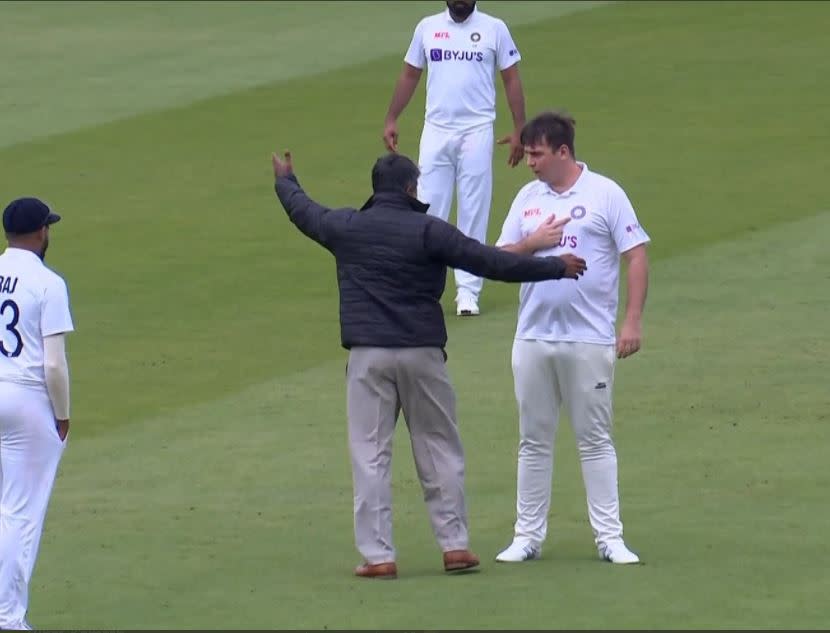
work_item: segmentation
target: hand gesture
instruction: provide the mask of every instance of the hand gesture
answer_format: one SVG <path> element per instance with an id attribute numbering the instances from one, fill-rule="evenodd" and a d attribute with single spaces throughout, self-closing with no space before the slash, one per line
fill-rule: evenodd
<path id="1" fill-rule="evenodd" d="M 508 158 L 508 163 L 510 167 L 516 167 L 524 156 L 524 148 L 520 140 L 520 133 L 515 131 L 510 135 L 503 137 L 496 142 L 499 145 L 509 144 L 509 148 L 510 152 Z"/>
<path id="2" fill-rule="evenodd" d="M 640 349 L 642 336 L 641 329 L 641 325 L 639 322 L 627 319 L 623 324 L 617 342 L 617 358 L 622 359 L 626 358 L 636 353 Z"/>
<path id="3" fill-rule="evenodd" d="M 293 168 L 292 159 L 290 151 L 286 151 L 284 154 L 284 159 L 282 160 L 278 157 L 276 153 L 272 153 L 272 162 L 275 179 L 282 177 L 288 176 L 293 174 Z"/>
<path id="4" fill-rule="evenodd" d="M 397 152 L 398 136 L 398 131 L 397 122 L 394 120 L 388 120 L 384 125 L 383 139 L 387 150 L 391 152 Z"/>
<path id="5" fill-rule="evenodd" d="M 537 251 L 552 248 L 560 244 L 564 231 L 564 226 L 572 220 L 569 216 L 556 221 L 555 215 L 552 215 L 542 223 L 528 238 L 533 251 Z"/>
<path id="6" fill-rule="evenodd" d="M 571 279 L 578 279 L 579 276 L 583 275 L 587 268 L 585 260 L 572 254 L 564 254 L 559 257 L 566 263 L 566 270 L 562 278 Z"/>

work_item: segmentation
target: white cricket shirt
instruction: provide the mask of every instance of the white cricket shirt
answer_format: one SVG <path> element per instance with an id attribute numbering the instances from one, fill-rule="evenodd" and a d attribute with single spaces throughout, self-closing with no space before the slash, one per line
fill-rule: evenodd
<path id="1" fill-rule="evenodd" d="M 571 189 L 560 194 L 554 191 L 544 182 L 536 180 L 523 187 L 516 196 L 503 226 L 497 247 L 519 242 L 530 234 L 552 214 L 558 218 L 571 217 L 558 246 L 537 252 L 536 256 L 574 254 L 586 260 L 587 272 L 577 280 L 564 279 L 521 284 L 516 338 L 604 344 L 614 344 L 616 340 L 616 318 L 618 305 L 620 254 L 650 241 L 623 189 L 611 179 L 590 171 L 585 163 L 578 162 L 583 171 Z"/>
<path id="2" fill-rule="evenodd" d="M 10 247 L 0 257 L 0 381 L 45 387 L 43 338 L 48 336 L 71 332 L 74 328 L 69 305 L 68 291 L 65 281 L 57 274 L 47 267 L 37 255 L 29 251 Z"/>
<path id="3" fill-rule="evenodd" d="M 520 61 L 520 54 L 505 23 L 501 20 L 476 10 L 461 24 L 453 20 L 448 9 L 441 13 L 424 18 L 418 23 L 404 62 L 420 69 L 427 68 L 426 102 L 425 123 L 448 130 L 464 131 L 492 123 L 496 117 L 496 95 L 495 80 L 496 70 L 504 70 Z"/>

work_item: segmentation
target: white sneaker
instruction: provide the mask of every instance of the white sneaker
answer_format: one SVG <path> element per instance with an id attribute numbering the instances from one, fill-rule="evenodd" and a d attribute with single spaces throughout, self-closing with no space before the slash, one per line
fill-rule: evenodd
<path id="1" fill-rule="evenodd" d="M 457 301 L 457 316 L 477 316 L 480 314 L 480 310 L 477 301 L 470 297 L 460 297 Z"/>
<path id="2" fill-rule="evenodd" d="M 614 541 L 609 543 L 603 543 L 598 546 L 599 557 L 603 560 L 617 564 L 636 564 L 640 563 L 639 557 L 627 548 L 623 541 Z"/>
<path id="3" fill-rule="evenodd" d="M 496 557 L 496 561 L 501 562 L 521 562 L 540 558 L 541 554 L 541 548 L 533 546 L 529 544 L 523 544 L 519 542 L 513 541 L 510 546 L 501 552 Z"/>

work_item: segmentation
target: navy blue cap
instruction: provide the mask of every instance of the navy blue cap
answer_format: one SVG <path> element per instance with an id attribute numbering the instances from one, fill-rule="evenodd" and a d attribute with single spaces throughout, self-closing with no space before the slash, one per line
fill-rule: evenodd
<path id="1" fill-rule="evenodd" d="M 61 216 L 52 212 L 49 206 L 38 198 L 26 197 L 13 200 L 3 211 L 3 226 L 6 233 L 13 234 L 26 234 L 35 232 L 44 226 L 54 224 L 60 220 Z"/>

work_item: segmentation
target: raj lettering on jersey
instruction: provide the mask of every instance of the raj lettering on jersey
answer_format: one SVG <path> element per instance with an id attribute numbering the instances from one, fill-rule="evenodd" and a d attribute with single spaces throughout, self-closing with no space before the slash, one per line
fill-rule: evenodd
<path id="1" fill-rule="evenodd" d="M 0 293 L 5 293 L 9 294 L 14 293 L 18 281 L 18 277 L 6 277 L 0 276 Z"/>

